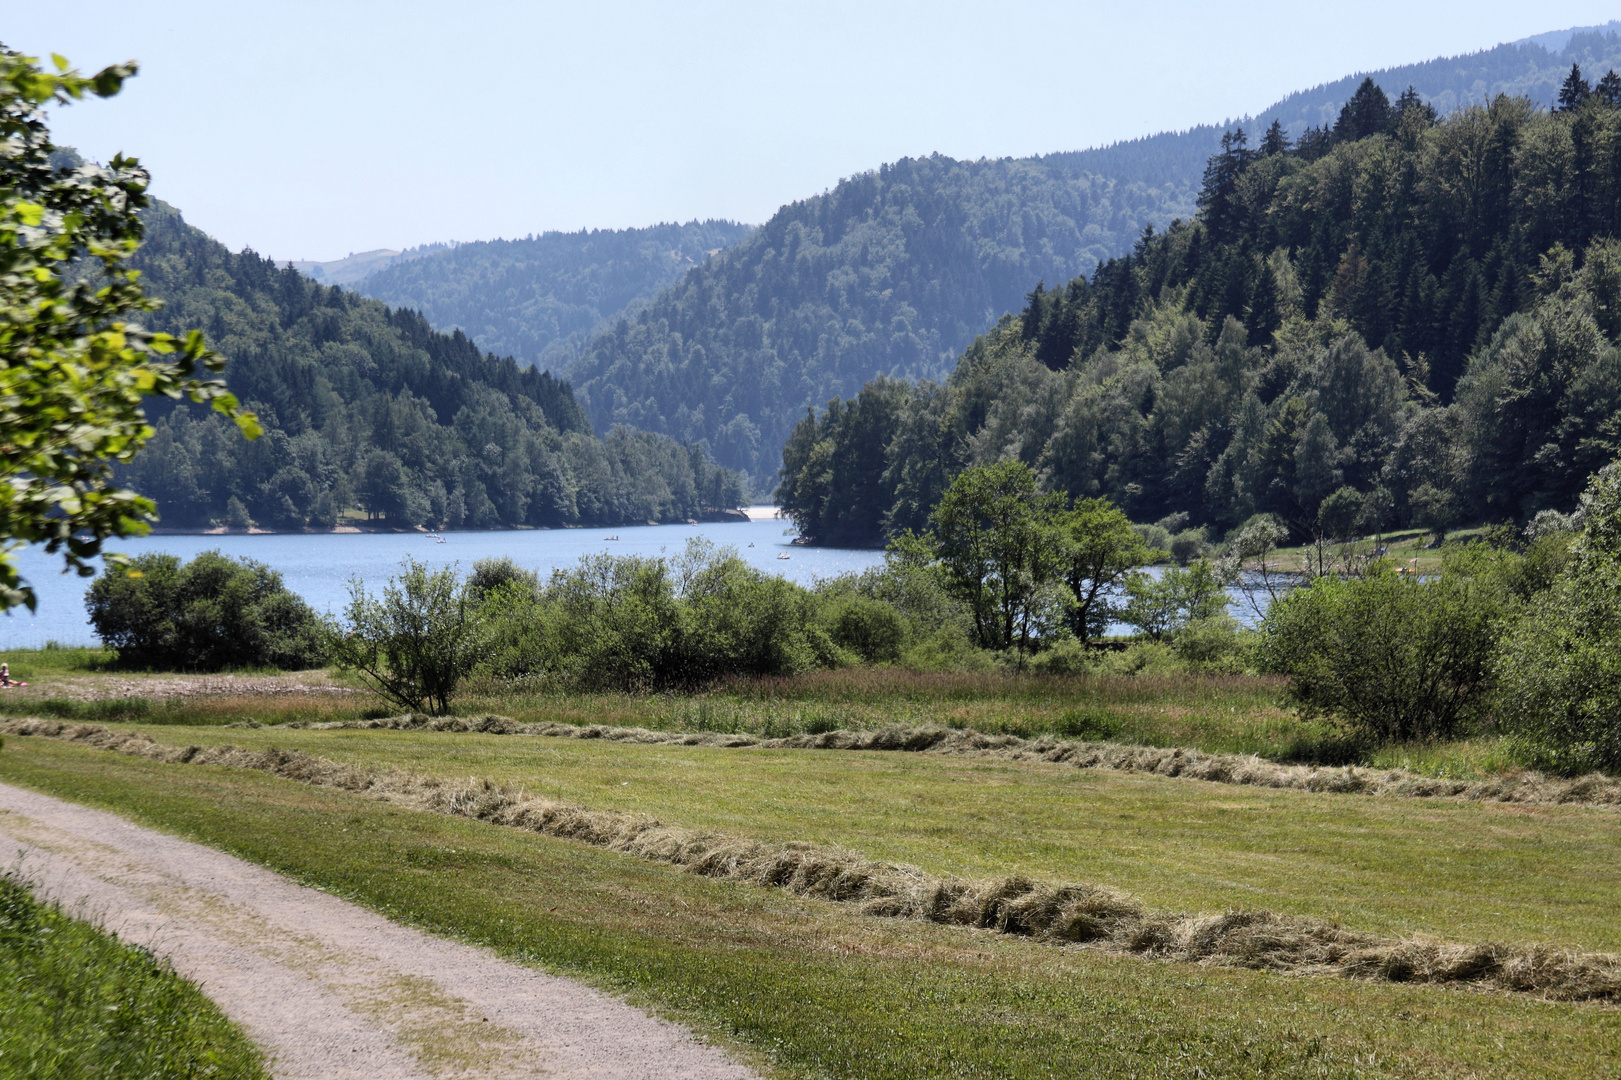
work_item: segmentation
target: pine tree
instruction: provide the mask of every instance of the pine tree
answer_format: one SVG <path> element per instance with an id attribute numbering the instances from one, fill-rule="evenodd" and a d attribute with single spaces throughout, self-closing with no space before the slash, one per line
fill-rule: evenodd
<path id="1" fill-rule="evenodd" d="M 1591 87 L 1581 74 L 1579 64 L 1573 63 L 1571 70 L 1561 86 L 1558 97 L 1557 111 L 1572 111 L 1579 107 L 1592 93 Z"/>
<path id="2" fill-rule="evenodd" d="M 1621 107 L 1621 78 L 1612 68 L 1601 79 L 1595 89 L 1596 95 L 1607 105 L 1613 107 Z"/>
<path id="3" fill-rule="evenodd" d="M 1365 78 L 1355 93 L 1342 109 L 1333 129 L 1334 140 L 1341 142 L 1355 141 L 1386 132 L 1390 129 L 1394 116 L 1388 97 L 1370 77 Z"/>
<path id="4" fill-rule="evenodd" d="M 1308 163 L 1318 160 L 1328 153 L 1332 145 L 1333 138 L 1326 126 L 1308 126 L 1302 134 L 1295 148 L 1295 155 Z"/>
<path id="5" fill-rule="evenodd" d="M 1434 124 L 1438 116 L 1437 110 L 1431 105 L 1423 100 L 1414 87 L 1410 85 L 1399 97 L 1395 107 L 1394 114 L 1395 122 L 1398 123 L 1413 110 L 1417 110 L 1419 115 L 1424 116 L 1428 124 Z"/>
<path id="6" fill-rule="evenodd" d="M 1259 258 L 1259 270 L 1246 314 L 1245 322 L 1249 341 L 1260 345 L 1269 344 L 1274 333 L 1280 325 L 1278 288 L 1276 276 L 1269 262 Z"/>
<path id="7" fill-rule="evenodd" d="M 1037 338 L 1040 333 L 1045 315 L 1044 301 L 1045 297 L 1044 282 L 1038 282 L 1036 288 L 1027 295 L 1027 305 L 1022 315 L 1022 325 L 1021 330 L 1023 339 L 1027 341 Z"/>
<path id="8" fill-rule="evenodd" d="M 1291 149 L 1291 144 L 1280 122 L 1275 119 L 1266 131 L 1260 150 L 1260 155 L 1264 157 L 1282 153 L 1286 153 Z"/>
<path id="9" fill-rule="evenodd" d="M 1207 228 L 1219 239 L 1225 238 L 1232 224 L 1236 211 L 1234 203 L 1239 178 L 1253 159 L 1255 153 L 1247 148 L 1247 137 L 1242 127 L 1223 134 L 1221 142 L 1221 152 L 1211 158 L 1205 171 L 1197 205 L 1203 213 Z"/>

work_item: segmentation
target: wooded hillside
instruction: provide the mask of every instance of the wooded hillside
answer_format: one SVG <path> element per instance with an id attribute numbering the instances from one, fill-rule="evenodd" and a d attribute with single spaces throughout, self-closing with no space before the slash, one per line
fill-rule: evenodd
<path id="1" fill-rule="evenodd" d="M 243 442 L 223 421 L 187 406 L 152 411 L 156 435 L 127 471 L 128 483 L 157 500 L 163 525 L 196 526 L 220 519 L 278 528 L 331 527 L 351 507 L 396 524 L 442 527 L 540 526 L 683 520 L 709 509 L 736 506 L 742 496 L 736 475 L 712 465 L 703 451 L 652 433 L 616 429 L 598 440 L 568 385 L 549 374 L 483 351 L 463 333 L 439 334 L 421 315 L 316 282 L 249 252 L 232 253 L 161 204 L 145 215 L 147 237 L 133 261 L 150 293 L 167 303 L 154 322 L 164 329 L 200 329 L 229 360 L 226 377 L 233 391 L 259 415 L 267 433 L 254 443 Z"/>
<path id="2" fill-rule="evenodd" d="M 1344 487 L 1355 490 L 1372 525 L 1524 519 L 1545 508 L 1569 509 L 1590 474 L 1621 450 L 1621 179 L 1621 78 L 1609 74 L 1596 84 L 1571 71 L 1555 112 L 1506 95 L 1441 119 L 1414 94 L 1392 101 L 1370 80 L 1361 85 L 1331 128 L 1313 128 L 1294 144 L 1276 125 L 1254 142 L 1233 131 L 1205 171 L 1197 220 L 1141 236 L 1132 253 L 1050 292 L 1037 287 L 1021 311 L 972 344 L 945 386 L 881 380 L 797 427 L 785 450 L 782 500 L 807 534 L 829 543 L 874 543 L 887 530 L 919 526 L 952 475 L 966 465 L 1016 457 L 1038 468 L 1047 487 L 1080 495 L 1107 495 L 1140 521 L 1186 513 L 1193 522 L 1226 529 L 1261 511 L 1279 514 L 1302 536 L 1319 529 L 1323 499 Z"/>

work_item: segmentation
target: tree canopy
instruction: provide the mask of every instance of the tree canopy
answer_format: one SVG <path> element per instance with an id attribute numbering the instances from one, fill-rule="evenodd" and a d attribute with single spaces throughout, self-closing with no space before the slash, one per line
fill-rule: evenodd
<path id="1" fill-rule="evenodd" d="M 1275 514 L 1301 537 L 1365 523 L 1447 526 L 1461 519 L 1528 519 L 1543 509 L 1573 506 L 1588 476 L 1621 451 L 1621 110 L 1596 93 L 1556 113 L 1508 96 L 1440 118 L 1412 93 L 1390 99 L 1367 82 L 1328 129 L 1259 154 L 1235 134 L 1210 162 L 1199 217 L 1143 234 L 1132 252 L 1056 289 L 1034 288 L 1021 311 L 972 343 L 945 385 L 878 382 L 800 423 L 784 451 L 783 500 L 810 536 L 827 543 L 872 543 L 897 530 L 919 527 L 957 472 L 972 465 L 1017 459 L 1033 467 L 1045 489 L 1111 500 L 1138 521 L 1186 512 L 1194 523 L 1231 528 L 1259 513 Z"/>

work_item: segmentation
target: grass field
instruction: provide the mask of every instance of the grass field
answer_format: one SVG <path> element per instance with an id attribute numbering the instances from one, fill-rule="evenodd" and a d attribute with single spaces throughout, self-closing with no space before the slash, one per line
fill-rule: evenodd
<path id="1" fill-rule="evenodd" d="M 1157 1076 L 1426 1077 L 1593 1076 L 1613 1073 L 1621 1044 L 1621 1011 L 1470 991 L 1283 976 L 1116 957 L 967 930 L 872 918 L 774 890 L 708 879 L 571 842 L 398 808 L 239 770 L 160 764 L 43 740 L 18 738 L 0 750 L 0 778 L 103 807 L 250 858 L 410 923 L 492 946 L 506 955 L 585 978 L 734 1043 L 784 1077 Z M 617 783 L 626 796 L 655 777 L 627 772 L 613 782 L 600 761 L 577 780 L 596 793 Z M 657 781 L 670 792 L 693 788 L 691 808 L 702 802 L 703 780 L 686 772 Z M 802 765 L 859 769 L 866 755 L 825 754 Z M 1558 934 L 1589 937 L 1588 922 L 1573 914 Z M 442 752 L 453 740 L 413 735 L 405 742 Z M 884 781 L 858 772 L 847 776 L 848 792 Z M 1191 874 L 1179 888 L 1224 890 Z M 1311 889 L 1312 870 L 1297 872 L 1299 895 Z M 741 753 L 708 751 L 718 762 L 746 759 Z M 1158 847 L 1168 859 L 1178 845 L 1169 838 Z M 960 781 L 941 776 L 931 782 L 948 790 Z M 1022 783 L 1008 775 L 985 787 Z M 487 739 L 505 748 L 519 739 Z"/>
<path id="2" fill-rule="evenodd" d="M 1418 932 L 1460 941 L 1544 942 L 1579 949 L 1621 951 L 1621 929 L 1612 907 L 1621 890 L 1621 817 L 1614 810 L 1317 794 L 1050 765 L 908 753 L 644 746 L 545 737 L 360 730 L 299 731 L 166 729 L 140 725 L 160 742 L 299 750 L 370 768 L 397 767 L 451 781 L 477 777 L 586 807 L 652 815 L 667 823 L 774 842 L 800 840 L 855 849 L 872 858 L 914 864 L 931 873 L 981 879 L 1021 873 L 1037 879 L 1104 883 L 1137 895 L 1159 909 L 1199 911 L 1262 908 L 1340 921 L 1349 927 L 1398 936 Z"/>
<path id="3" fill-rule="evenodd" d="M 0 876 L 0 1075 L 41 1080 L 78 1080 L 89 1077 L 139 1077 L 154 1080 L 266 1080 L 260 1053 L 196 987 L 140 949 L 131 947 L 33 898 L 22 882 Z"/>

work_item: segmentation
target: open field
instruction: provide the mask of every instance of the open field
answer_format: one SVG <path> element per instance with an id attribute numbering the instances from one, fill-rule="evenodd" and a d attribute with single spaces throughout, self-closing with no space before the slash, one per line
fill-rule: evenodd
<path id="1" fill-rule="evenodd" d="M 89 1076 L 175 1078 L 208 1077 L 217 1080 L 266 1080 L 260 1053 L 199 990 L 143 950 L 128 945 L 33 898 L 24 883 L 0 875 L 0 1072 L 7 1076 L 68 1080 Z"/>
<path id="2" fill-rule="evenodd" d="M 397 768 L 449 782 L 475 777 L 559 802 L 652 816 L 669 824 L 772 842 L 805 841 L 854 849 L 875 859 L 915 865 L 932 874 L 978 879 L 1024 874 L 1038 880 L 1102 883 L 1132 893 L 1158 909 L 1185 910 L 1268 909 L 1340 922 L 1351 928 L 1395 935 L 1424 933 L 1455 941 L 1544 942 L 1574 949 L 1621 951 L 1621 932 L 1611 905 L 1621 893 L 1621 815 L 1612 809 L 1370 797 L 1275 790 L 1050 765 L 901 753 L 626 745 L 595 740 L 376 730 L 167 729 L 139 726 L 162 743 L 296 750 L 370 769 Z"/>
<path id="3" fill-rule="evenodd" d="M 0 779 L 97 805 L 234 852 L 413 924 L 490 945 L 504 954 L 580 976 L 755 1050 L 786 1076 L 883 1077 L 1004 1075 L 1305 1076 L 1592 1076 L 1612 1071 L 1621 1049 L 1621 1010 L 1473 991 L 1294 977 L 1115 957 L 968 930 L 868 917 L 775 890 L 698 878 L 667 866 L 510 829 L 409 811 L 240 770 L 169 766 L 49 741 L 9 739 L 0 755 Z M 1596 944 L 1576 916 L 1559 932 Z M 823 755 L 830 766 L 866 755 Z M 726 762 L 742 755 L 708 751 Z"/>

